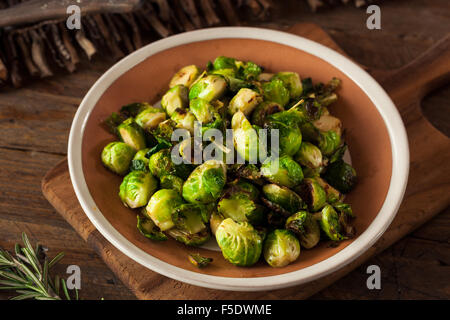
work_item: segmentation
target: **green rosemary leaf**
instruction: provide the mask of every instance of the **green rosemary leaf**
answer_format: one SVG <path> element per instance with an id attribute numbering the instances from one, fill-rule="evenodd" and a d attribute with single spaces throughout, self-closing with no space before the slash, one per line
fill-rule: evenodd
<path id="1" fill-rule="evenodd" d="M 70 296 L 67 289 L 66 283 L 63 278 L 62 280 L 61 278 L 61 285 L 64 293 L 67 300 L 71 300 Z"/>
<path id="2" fill-rule="evenodd" d="M 59 253 L 49 262 L 48 267 L 49 269 L 56 264 L 63 258 L 65 254 L 64 252 L 61 252 Z"/>
<path id="3" fill-rule="evenodd" d="M 57 296 L 58 295 L 59 297 L 60 293 L 60 279 L 59 275 L 57 275 L 55 276 L 54 285 L 54 290 Z"/>

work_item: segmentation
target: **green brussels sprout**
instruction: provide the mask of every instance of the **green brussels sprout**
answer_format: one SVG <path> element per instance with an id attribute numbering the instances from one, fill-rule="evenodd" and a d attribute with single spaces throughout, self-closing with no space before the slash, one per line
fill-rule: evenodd
<path id="1" fill-rule="evenodd" d="M 227 83 L 224 78 L 218 75 L 208 75 L 195 83 L 191 88 L 189 92 L 189 99 L 192 100 L 196 98 L 200 98 L 209 101 L 215 100 L 220 98 L 225 92 L 227 88 Z"/>
<path id="2" fill-rule="evenodd" d="M 283 82 L 279 79 L 273 79 L 269 82 L 262 83 L 263 92 L 264 98 L 266 101 L 270 101 L 275 102 L 279 104 L 283 107 L 289 102 L 290 96 L 289 90 L 284 86 Z"/>
<path id="3" fill-rule="evenodd" d="M 206 229 L 198 233 L 192 234 L 186 231 L 186 230 L 175 228 L 173 228 L 168 230 L 167 229 L 166 233 L 177 241 L 185 244 L 185 245 L 198 247 L 206 243 L 210 238 L 211 237 L 209 231 Z"/>
<path id="4" fill-rule="evenodd" d="M 285 228 L 293 232 L 298 236 L 301 246 L 307 249 L 310 249 L 317 245 L 320 240 L 320 227 L 318 221 L 314 219 L 310 213 L 306 211 L 299 211 L 288 218 L 286 221 Z"/>
<path id="5" fill-rule="evenodd" d="M 184 181 L 183 179 L 177 176 L 173 175 L 165 175 L 161 177 L 160 181 L 160 185 L 162 189 L 171 189 L 175 190 L 180 194 L 182 194 L 182 188 Z"/>
<path id="6" fill-rule="evenodd" d="M 219 213 L 215 211 L 211 214 L 211 215 L 209 223 L 210 223 L 211 234 L 212 233 L 215 237 L 217 229 L 222 222 L 222 221 L 226 219 Z"/>
<path id="7" fill-rule="evenodd" d="M 326 194 L 328 204 L 332 204 L 343 201 L 344 197 L 344 195 L 334 188 L 324 180 L 322 178 L 318 177 L 314 177 L 314 179 L 324 190 Z"/>
<path id="8" fill-rule="evenodd" d="M 228 114 L 233 115 L 239 111 L 243 112 L 245 116 L 249 116 L 257 105 L 262 102 L 262 97 L 256 92 L 248 88 L 241 88 L 238 92 L 231 100 L 228 106 Z"/>
<path id="9" fill-rule="evenodd" d="M 265 182 L 261 175 L 261 173 L 259 169 L 256 165 L 252 164 L 246 164 L 248 165 L 240 164 L 234 164 L 229 166 L 230 176 L 234 176 L 238 178 L 243 178 L 248 180 L 258 185 L 262 185 Z"/>
<path id="10" fill-rule="evenodd" d="M 150 239 L 156 241 L 163 241 L 167 240 L 167 236 L 162 232 L 159 229 L 154 223 L 151 219 L 137 215 L 137 228 L 141 234 Z"/>
<path id="11" fill-rule="evenodd" d="M 223 163 L 215 160 L 208 160 L 201 165 L 194 169 L 184 184 L 182 191 L 183 198 L 190 203 L 208 203 L 213 202 L 219 198 L 226 181 L 226 168 Z"/>
<path id="12" fill-rule="evenodd" d="M 306 141 L 301 144 L 299 151 L 295 154 L 294 159 L 302 165 L 313 169 L 321 167 L 323 165 L 323 161 L 322 154 L 319 148 L 314 145 Z"/>
<path id="13" fill-rule="evenodd" d="M 141 127 L 135 122 L 133 118 L 129 118 L 120 124 L 117 128 L 120 139 L 125 143 L 137 150 L 140 150 L 146 148 L 146 142 L 144 133 Z"/>
<path id="14" fill-rule="evenodd" d="M 290 98 L 293 99 L 299 99 L 303 92 L 302 83 L 298 74 L 299 73 L 291 72 L 279 72 L 275 74 L 274 79 L 278 79 L 282 81 L 285 87 L 289 90 Z"/>
<path id="15" fill-rule="evenodd" d="M 131 103 L 127 105 L 121 107 L 120 112 L 120 114 L 124 116 L 125 118 L 136 117 L 139 113 L 148 108 L 152 107 L 149 103 L 145 102 L 140 102 L 136 103 Z"/>
<path id="16" fill-rule="evenodd" d="M 342 233 L 346 236 L 344 237 L 350 238 L 354 236 L 356 232 L 354 227 L 349 223 L 351 219 L 355 218 L 355 214 L 354 216 L 351 206 L 349 204 L 341 203 L 335 203 L 337 204 L 333 204 L 334 209 L 338 211 L 339 217 L 339 222 L 341 227 Z"/>
<path id="17" fill-rule="evenodd" d="M 350 205 L 345 203 L 336 203 L 332 206 L 341 214 L 343 214 L 351 218 L 354 218 L 355 216 Z"/>
<path id="18" fill-rule="evenodd" d="M 189 88 L 195 81 L 199 76 L 200 75 L 200 71 L 198 67 L 194 65 L 189 65 L 180 69 L 172 78 L 169 84 L 170 88 L 174 87 L 178 85 L 182 85 Z"/>
<path id="19" fill-rule="evenodd" d="M 307 204 L 310 211 L 315 212 L 319 210 L 325 206 L 327 200 L 327 196 L 325 191 L 315 179 L 307 178 L 298 186 L 297 186 L 295 190 Z"/>
<path id="20" fill-rule="evenodd" d="M 156 177 L 160 179 L 166 175 L 174 175 L 179 177 L 185 180 L 189 175 L 191 170 L 191 166 L 187 164 L 182 163 L 178 165 L 174 164 L 171 157 L 171 153 L 170 149 L 162 149 L 151 156 L 149 160 L 149 168 L 151 173 Z"/>
<path id="21" fill-rule="evenodd" d="M 289 189 L 285 187 L 279 186 L 275 184 L 268 184 L 263 186 L 262 190 L 265 197 L 270 201 L 277 204 L 290 213 L 294 213 L 306 207 L 301 197 L 294 192 Z"/>
<path id="22" fill-rule="evenodd" d="M 134 148 L 125 143 L 121 142 L 110 142 L 103 150 L 101 156 L 102 161 L 105 166 L 112 171 L 120 175 L 125 175 L 129 169 L 132 160 L 136 152 Z"/>
<path id="23" fill-rule="evenodd" d="M 202 214 L 202 209 L 200 206 L 193 204 L 182 204 L 175 208 L 174 212 L 172 214 L 172 219 L 174 223 L 176 228 L 180 230 L 183 230 L 191 234 L 199 233 L 206 229 L 206 227 L 203 221 Z"/>
<path id="24" fill-rule="evenodd" d="M 237 152 L 242 158 L 251 163 L 256 163 L 258 158 L 262 161 L 265 159 L 266 151 L 264 146 L 260 144 L 258 134 L 257 132 L 241 111 L 237 111 L 232 118 L 231 127 L 232 125 L 234 144 Z"/>
<path id="25" fill-rule="evenodd" d="M 172 135 L 177 126 L 177 124 L 174 120 L 170 119 L 168 119 L 158 124 L 158 125 L 155 129 L 151 131 L 152 134 L 158 142 L 170 146 L 172 145 L 171 142 Z M 155 150 L 158 151 L 160 150 Z"/>
<path id="26" fill-rule="evenodd" d="M 296 120 L 295 115 L 287 111 L 283 111 L 278 113 L 273 114 L 267 117 L 265 124 L 265 128 L 272 130 L 277 128 L 279 131 L 279 144 L 280 154 L 285 154 L 289 156 L 293 156 L 297 153 L 301 146 L 302 140 L 302 134 Z"/>
<path id="27" fill-rule="evenodd" d="M 165 95 L 161 98 L 161 105 L 164 111 L 171 117 L 178 111 L 176 110 L 182 110 L 187 108 L 188 104 L 188 88 L 182 85 L 176 85 L 167 91 Z"/>
<path id="28" fill-rule="evenodd" d="M 198 98 L 197 98 L 190 100 L 190 109 L 200 123 L 204 124 L 212 122 L 214 119 L 214 111 L 215 111 L 212 105 L 206 100 Z"/>
<path id="29" fill-rule="evenodd" d="M 176 122 L 177 126 L 175 127 L 184 129 L 188 130 L 192 135 L 194 132 L 194 126 L 196 119 L 195 115 L 189 110 L 190 111 L 187 111 L 183 109 L 178 109 L 174 114 L 173 112 L 171 119 Z"/>
<path id="30" fill-rule="evenodd" d="M 245 65 L 238 70 L 241 78 L 245 79 L 246 80 L 254 80 L 258 78 L 262 71 L 262 68 L 256 64 L 250 61 L 249 61 L 245 63 Z"/>
<path id="31" fill-rule="evenodd" d="M 327 168 L 325 173 L 323 177 L 329 184 L 341 192 L 345 194 L 350 192 L 354 187 L 357 181 L 356 171 L 352 166 L 346 163 L 342 160 L 340 160 L 330 164 Z"/>
<path id="32" fill-rule="evenodd" d="M 193 253 L 188 255 L 188 258 L 191 263 L 192 264 L 198 268 L 204 268 L 210 264 L 213 260 L 212 258 L 204 257 L 197 253 Z"/>
<path id="33" fill-rule="evenodd" d="M 148 171 L 148 164 L 149 160 L 146 156 L 150 149 L 146 147 L 146 149 L 139 150 L 135 155 L 130 165 L 130 171 Z"/>
<path id="34" fill-rule="evenodd" d="M 278 112 L 284 111 L 284 108 L 279 105 L 279 104 L 275 102 L 266 101 L 261 103 L 260 103 L 255 109 L 252 114 L 252 124 L 257 125 L 263 127 L 265 122 L 266 118 L 271 115 Z"/>
<path id="35" fill-rule="evenodd" d="M 339 147 L 341 144 L 341 136 L 337 133 L 336 132 L 331 130 L 332 131 L 324 132 L 320 132 L 320 137 L 318 145 L 323 155 L 328 156 L 332 155 Z"/>
<path id="36" fill-rule="evenodd" d="M 337 135 L 341 136 L 342 134 L 342 122 L 337 118 L 333 116 L 327 114 L 323 115 L 318 119 L 314 121 L 313 120 L 313 125 L 322 132 L 334 131 Z"/>
<path id="37" fill-rule="evenodd" d="M 142 171 L 133 171 L 124 177 L 124 178 L 120 186 L 119 196 L 123 203 L 126 207 L 135 208 L 141 207 L 147 205 L 148 202 L 153 193 L 155 192 L 158 186 L 158 182 L 150 173 Z"/>
<path id="38" fill-rule="evenodd" d="M 219 246 L 225 259 L 231 263 L 238 266 L 250 266 L 254 264 L 259 260 L 261 253 L 263 240 L 259 233 L 247 222 L 237 222 L 227 217 L 219 226 L 216 231 L 216 239 Z"/>
<path id="39" fill-rule="evenodd" d="M 215 70 L 226 69 L 237 70 L 236 59 L 228 57 L 222 56 L 218 56 L 213 63 L 213 69 Z"/>
<path id="40" fill-rule="evenodd" d="M 339 220 L 339 216 L 331 205 L 326 205 L 321 212 L 321 217 L 319 221 L 321 228 L 330 240 L 337 241 L 347 239 L 341 233 L 341 228 Z"/>
<path id="41" fill-rule="evenodd" d="M 231 188 L 231 190 L 234 191 L 242 192 L 248 195 L 249 199 L 253 200 L 257 200 L 259 197 L 260 192 L 259 191 L 257 187 L 250 182 L 243 179 L 240 179 L 231 183 L 230 182 Z"/>
<path id="42" fill-rule="evenodd" d="M 163 231 L 169 230 L 175 226 L 172 216 L 175 211 L 177 207 L 183 204 L 183 200 L 179 194 L 179 193 L 174 190 L 168 189 L 161 189 L 154 193 L 150 199 L 149 203 L 146 207 L 146 215 L 149 216 L 156 225 L 158 227 Z"/>
<path id="43" fill-rule="evenodd" d="M 135 122 L 145 130 L 150 130 L 154 129 L 162 122 L 166 120 L 166 114 L 161 109 L 152 107 L 148 107 L 142 111 L 136 116 L 135 121 Z"/>
<path id="44" fill-rule="evenodd" d="M 282 229 L 276 229 L 267 235 L 267 237 L 264 243 L 264 257 L 267 263 L 272 267 L 283 267 L 297 260 L 300 254 L 300 244 L 298 240 L 292 232 L 288 230 Z"/>
<path id="45" fill-rule="evenodd" d="M 258 81 L 263 82 L 267 82 L 271 81 L 271 80 L 274 76 L 274 74 L 272 73 L 260 73 L 257 79 Z"/>
<path id="46" fill-rule="evenodd" d="M 261 172 L 262 176 L 268 180 L 273 183 L 292 188 L 300 184 L 303 179 L 303 172 L 301 166 L 296 162 L 289 155 L 284 155 L 280 157 L 275 159 L 268 158 L 262 165 L 261 168 Z"/>
<path id="47" fill-rule="evenodd" d="M 232 186 L 230 189 L 226 190 L 224 195 L 219 202 L 217 208 L 218 212 L 222 214 L 226 218 L 231 218 L 237 222 L 248 222 L 254 225 L 261 224 L 264 219 L 264 207 L 255 202 L 259 192 L 252 189 L 248 191 L 244 188 L 249 188 L 251 184 L 243 184 L 242 187 L 236 186 Z"/>

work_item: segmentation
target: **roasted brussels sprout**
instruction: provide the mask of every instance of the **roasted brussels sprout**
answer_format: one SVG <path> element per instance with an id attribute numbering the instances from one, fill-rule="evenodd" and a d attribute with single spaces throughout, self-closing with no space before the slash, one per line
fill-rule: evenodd
<path id="1" fill-rule="evenodd" d="M 236 222 L 229 218 L 223 221 L 216 230 L 216 239 L 219 246 L 225 259 L 231 263 L 238 266 L 250 266 L 254 264 L 258 261 L 261 254 L 263 241 L 260 235 L 251 225 L 246 222 Z"/>
<path id="2" fill-rule="evenodd" d="M 216 235 L 216 231 L 219 226 L 225 218 L 219 213 L 214 211 L 211 215 L 209 223 L 210 223 L 210 226 L 211 232 L 214 236 Z"/>
<path id="3" fill-rule="evenodd" d="M 296 187 L 296 191 L 307 204 L 310 211 L 315 212 L 319 210 L 326 204 L 327 198 L 326 192 L 316 180 L 311 178 L 306 178 L 300 185 Z"/>
<path id="4" fill-rule="evenodd" d="M 169 84 L 170 88 L 174 87 L 177 85 L 182 85 L 189 88 L 199 76 L 200 75 L 200 71 L 198 67 L 194 65 L 189 65 L 180 69 L 172 78 Z"/>
<path id="5" fill-rule="evenodd" d="M 165 145 L 169 147 L 172 146 L 171 140 L 172 136 L 173 133 L 177 126 L 177 124 L 174 120 L 170 119 L 168 119 L 158 124 L 158 125 L 155 129 L 151 131 L 152 134 L 161 146 Z M 157 150 L 154 150 L 154 152 L 161 150 L 161 149 Z"/>
<path id="6" fill-rule="evenodd" d="M 227 88 L 227 83 L 224 78 L 218 75 L 209 75 L 199 80 L 194 84 L 192 86 L 189 92 L 189 99 L 191 100 L 197 98 L 203 99 L 207 101 L 211 101 L 215 99 L 219 99 L 225 92 Z"/>
<path id="7" fill-rule="evenodd" d="M 154 193 L 151 198 L 146 208 L 146 213 L 159 228 L 163 231 L 169 230 L 175 226 L 172 216 L 175 211 L 177 207 L 183 204 L 183 200 L 178 192 L 174 190 L 170 189 L 161 189 Z"/>
<path id="8" fill-rule="evenodd" d="M 313 125 L 318 129 L 323 132 L 334 131 L 337 135 L 341 136 L 342 134 L 342 122 L 337 118 L 333 116 L 326 114 L 328 115 L 323 115 L 317 120 L 313 122 Z"/>
<path id="9" fill-rule="evenodd" d="M 230 175 L 239 178 L 244 178 L 258 185 L 263 185 L 265 182 L 258 167 L 256 165 L 252 164 L 245 165 L 243 164 L 234 164 L 229 166 Z"/>
<path id="10" fill-rule="evenodd" d="M 145 130 L 149 130 L 149 131 L 154 129 L 162 122 L 166 120 L 166 116 L 165 112 L 161 109 L 152 107 L 148 107 L 142 111 L 136 116 L 135 121 L 135 122 Z"/>
<path id="11" fill-rule="evenodd" d="M 256 203 L 256 201 L 259 192 L 255 187 L 248 183 L 241 186 L 233 186 L 229 188 L 219 202 L 217 208 L 218 212 L 222 214 L 226 218 L 230 218 L 237 222 L 248 222 L 254 225 L 262 224 L 264 220 L 264 207 Z"/>
<path id="12" fill-rule="evenodd" d="M 341 136 L 337 133 L 335 131 L 331 130 L 332 131 L 325 132 L 321 132 L 320 136 L 319 143 L 318 145 L 323 155 L 328 156 L 332 155 L 339 147 L 341 144 Z"/>
<path id="13" fill-rule="evenodd" d="M 165 95 L 161 98 L 161 105 L 164 111 L 171 117 L 178 111 L 176 110 L 182 110 L 187 108 L 189 103 L 188 96 L 188 88 L 182 85 L 176 85 L 167 91 Z"/>
<path id="14" fill-rule="evenodd" d="M 270 266 L 275 267 L 283 267 L 297 260 L 300 254 L 300 244 L 298 240 L 292 232 L 288 230 L 282 229 L 276 229 L 267 235 L 267 237 L 264 243 L 264 257 L 266 261 Z"/>
<path id="15" fill-rule="evenodd" d="M 258 134 L 251 124 L 242 112 L 238 110 L 234 115 L 232 119 L 232 126 L 234 143 L 237 153 L 244 159 L 252 164 L 256 164 L 258 159 L 262 162 L 264 160 L 266 155 L 266 151 L 264 146 L 260 144 Z"/>
<path id="16" fill-rule="evenodd" d="M 188 258 L 191 263 L 192 264 L 197 267 L 199 268 L 203 268 L 209 265 L 213 260 L 213 259 L 208 257 L 204 257 L 197 253 L 193 253 L 188 255 Z"/>
<path id="17" fill-rule="evenodd" d="M 258 78 L 262 71 L 262 68 L 256 64 L 250 61 L 248 61 L 245 65 L 238 70 L 239 72 L 239 76 L 244 79 L 247 80 L 253 80 L 258 79 Z"/>
<path id="18" fill-rule="evenodd" d="M 262 165 L 261 168 L 261 174 L 268 180 L 273 183 L 292 188 L 300 184 L 303 179 L 303 172 L 301 166 L 296 162 L 288 155 L 285 155 L 275 159 L 268 158 Z"/>
<path id="19" fill-rule="evenodd" d="M 212 105 L 206 100 L 198 98 L 197 98 L 190 100 L 190 109 L 195 116 L 198 121 L 203 124 L 209 123 L 213 121 L 214 113 L 215 111 Z"/>
<path id="20" fill-rule="evenodd" d="M 310 249 L 317 245 L 320 240 L 320 227 L 318 222 L 313 217 L 309 212 L 305 211 L 299 211 L 288 218 L 286 221 L 285 228 L 295 233 L 298 237 L 300 241 L 301 246 L 307 249 Z"/>
<path id="21" fill-rule="evenodd" d="M 302 141 L 302 134 L 300 129 L 297 123 L 297 120 L 294 114 L 287 111 L 283 111 L 269 116 L 264 124 L 265 128 L 272 130 L 274 129 L 278 129 L 279 139 L 279 144 L 280 154 L 285 154 L 291 156 L 295 155 L 300 148 Z"/>
<path id="22" fill-rule="evenodd" d="M 182 191 L 183 198 L 187 201 L 193 203 L 208 203 L 213 202 L 219 198 L 226 181 L 226 168 L 223 163 L 215 160 L 210 160 L 205 162 L 201 165 L 194 169 L 185 183 L 184 183 Z"/>
<path id="23" fill-rule="evenodd" d="M 194 132 L 194 126 L 196 119 L 195 115 L 189 110 L 190 111 L 187 111 L 183 109 L 179 109 L 172 115 L 171 119 L 176 122 L 177 126 L 175 127 L 184 129 L 188 130 L 192 135 Z"/>
<path id="24" fill-rule="evenodd" d="M 235 71 L 237 70 L 236 59 L 228 57 L 223 56 L 219 56 L 214 60 L 213 65 L 212 64 L 214 70 L 229 69 Z"/>
<path id="25" fill-rule="evenodd" d="M 146 142 L 144 133 L 141 127 L 131 118 L 130 118 L 121 123 L 118 127 L 118 133 L 121 140 L 132 147 L 136 150 L 140 150 L 146 148 Z"/>
<path id="26" fill-rule="evenodd" d="M 165 175 L 161 177 L 160 181 L 160 185 L 162 189 L 171 189 L 175 190 L 179 193 L 181 194 L 182 192 L 182 187 L 184 182 L 183 179 L 177 176 L 173 175 Z"/>
<path id="27" fill-rule="evenodd" d="M 196 234 L 201 232 L 206 229 L 206 227 L 203 221 L 202 214 L 202 207 L 194 204 L 182 204 L 175 208 L 172 214 L 172 219 L 174 223 L 176 228 L 180 230 L 183 230 L 190 234 Z"/>
<path id="28" fill-rule="evenodd" d="M 289 90 L 285 87 L 283 82 L 279 79 L 273 79 L 269 82 L 266 82 L 262 84 L 264 98 L 266 101 L 270 101 L 275 102 L 282 106 L 283 107 L 289 102 L 290 96 Z"/>
<path id="29" fill-rule="evenodd" d="M 302 165 L 306 167 L 314 169 L 323 166 L 323 161 L 322 154 L 319 148 L 314 145 L 306 141 L 301 144 L 299 151 L 295 154 L 294 159 Z"/>
<path id="30" fill-rule="evenodd" d="M 278 79 L 282 81 L 285 87 L 289 90 L 290 98 L 293 99 L 299 99 L 302 94 L 303 89 L 302 88 L 302 83 L 298 74 L 299 73 L 291 72 L 279 72 L 275 74 L 274 79 Z"/>
<path id="31" fill-rule="evenodd" d="M 156 177 L 160 179 L 166 175 L 174 175 L 179 177 L 185 180 L 189 175 L 191 171 L 191 166 L 187 164 L 183 163 L 178 165 L 174 164 L 171 157 L 171 153 L 170 149 L 162 149 L 151 156 L 149 160 L 149 168 L 151 173 Z"/>
<path id="32" fill-rule="evenodd" d="M 232 99 L 228 106 L 228 114 L 233 115 L 239 111 L 243 112 L 245 116 L 249 116 L 258 104 L 262 102 L 262 97 L 256 92 L 248 88 L 241 88 L 238 92 Z"/>
<path id="33" fill-rule="evenodd" d="M 148 171 L 148 164 L 149 160 L 146 156 L 150 149 L 146 147 L 146 149 L 139 150 L 135 155 L 130 165 L 130 171 Z"/>
<path id="34" fill-rule="evenodd" d="M 275 184 L 268 184 L 263 186 L 262 190 L 265 197 L 270 201 L 277 204 L 290 213 L 294 213 L 306 207 L 301 197 L 294 192 L 289 189 L 285 187 L 279 186 Z"/>
<path id="35" fill-rule="evenodd" d="M 167 229 L 166 233 L 177 241 L 185 244 L 189 246 L 200 246 L 206 243 L 210 238 L 210 234 L 208 230 L 206 229 L 198 233 L 192 234 L 188 232 L 185 230 L 177 228 L 173 228 L 168 230 Z"/>
<path id="36" fill-rule="evenodd" d="M 346 163 L 342 160 L 340 160 L 330 164 L 327 168 L 325 173 L 323 177 L 330 185 L 337 189 L 341 192 L 345 194 L 350 192 L 354 187 L 357 181 L 356 171 L 352 166 Z"/>
<path id="37" fill-rule="evenodd" d="M 103 150 L 101 156 L 102 161 L 105 166 L 112 171 L 120 175 L 125 175 L 129 169 L 132 160 L 137 150 L 123 142 L 110 142 Z"/>
<path id="38" fill-rule="evenodd" d="M 167 240 L 167 236 L 162 232 L 159 229 L 150 218 L 142 217 L 138 215 L 137 218 L 137 228 L 141 234 L 148 238 L 152 240 L 159 241 L 163 241 Z"/>
<path id="39" fill-rule="evenodd" d="M 158 186 L 158 182 L 149 172 L 139 171 L 133 171 L 124 177 L 124 178 L 120 186 L 120 190 L 119 195 L 124 205 L 131 208 L 136 208 L 145 206 L 148 202 L 151 196 L 156 190 Z"/>
<path id="40" fill-rule="evenodd" d="M 284 111 L 284 108 L 279 105 L 279 104 L 275 102 L 266 101 L 261 103 L 255 108 L 255 109 L 252 114 L 252 119 L 251 117 L 252 123 L 253 125 L 257 125 L 263 128 L 266 118 L 272 114 L 279 112 Z"/>
<path id="41" fill-rule="evenodd" d="M 314 177 L 314 179 L 324 190 L 326 194 L 328 204 L 332 204 L 343 201 L 344 197 L 344 195 L 334 188 L 324 180 L 322 178 L 318 177 Z"/>
<path id="42" fill-rule="evenodd" d="M 257 79 L 258 81 L 263 82 L 269 82 L 274 76 L 274 74 L 273 73 L 269 73 L 263 72 L 264 73 L 260 73 Z"/>
<path id="43" fill-rule="evenodd" d="M 341 228 L 339 220 L 339 216 L 331 205 L 326 205 L 321 212 L 321 217 L 319 221 L 321 228 L 330 240 L 337 241 L 346 239 L 341 232 Z"/>

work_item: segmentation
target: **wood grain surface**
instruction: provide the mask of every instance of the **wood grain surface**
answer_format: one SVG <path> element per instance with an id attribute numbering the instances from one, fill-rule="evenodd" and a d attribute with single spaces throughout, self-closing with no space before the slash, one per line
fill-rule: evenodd
<path id="1" fill-rule="evenodd" d="M 78 264 L 82 271 L 82 297 L 86 299 L 134 299 L 132 293 L 118 280 L 97 255 L 55 211 L 42 196 L 39 183 L 46 171 L 64 158 L 67 146 L 67 138 L 72 118 L 81 99 L 96 79 L 111 65 L 113 61 L 97 60 L 95 64 L 82 67 L 79 72 L 69 76 L 65 75 L 35 83 L 20 90 L 1 90 L 0 98 L 0 246 L 11 249 L 20 238 L 20 231 L 28 232 L 33 241 L 38 239 L 50 248 L 50 254 L 65 250 L 67 255 L 58 271 L 64 273 L 65 265 Z M 261 26 L 284 30 L 295 22 L 314 22 L 325 28 L 332 37 L 353 59 L 369 67 L 392 69 L 407 63 L 434 44 L 448 32 L 450 4 L 445 0 L 388 1 L 382 5 L 382 30 L 369 31 L 365 27 L 365 11 L 345 7 L 313 15 L 298 1 L 288 0 L 283 10 L 275 13 L 271 21 Z M 450 240 L 450 209 L 446 209 L 430 222 L 313 297 L 317 299 L 396 298 L 450 298 L 449 286 Z M 424 99 L 422 105 L 424 113 L 440 131 L 450 134 L 450 121 L 449 114 L 450 88 L 447 84 Z M 366 287 L 366 267 L 371 264 L 380 265 L 382 272 L 382 290 L 369 291 Z M 413 165 L 417 175 L 428 175 L 418 163 Z M 185 289 L 177 283 L 165 287 L 170 291 L 177 287 L 182 294 Z M 448 192 L 436 185 L 435 192 L 448 198 Z M 424 206 L 432 206 L 429 195 L 425 194 L 422 200 Z M 420 215 L 421 211 L 416 208 L 410 208 L 410 215 Z M 164 285 L 154 279 L 148 279 L 156 287 Z M 10 294 L 2 293 L 0 297 L 7 298 Z M 414 192 L 420 192 L 421 185 Z"/>

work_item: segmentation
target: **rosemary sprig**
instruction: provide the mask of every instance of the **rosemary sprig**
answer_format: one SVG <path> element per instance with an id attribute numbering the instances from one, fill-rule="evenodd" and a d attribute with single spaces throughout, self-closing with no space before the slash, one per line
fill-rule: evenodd
<path id="1" fill-rule="evenodd" d="M 66 282 L 57 275 L 53 279 L 49 273 L 50 269 L 60 261 L 64 257 L 64 253 L 58 253 L 54 258 L 49 261 L 44 249 L 41 245 L 37 244 L 35 248 L 33 248 L 26 234 L 22 232 L 23 247 L 19 244 L 15 244 L 15 257 L 6 250 L 0 249 L 0 290 L 12 290 L 19 294 L 11 299 L 14 300 L 24 300 L 28 299 L 45 300 L 72 300 L 67 289 Z M 78 300 L 78 292 L 75 288 L 75 299 Z M 60 295 L 61 287 L 64 292 Z"/>

